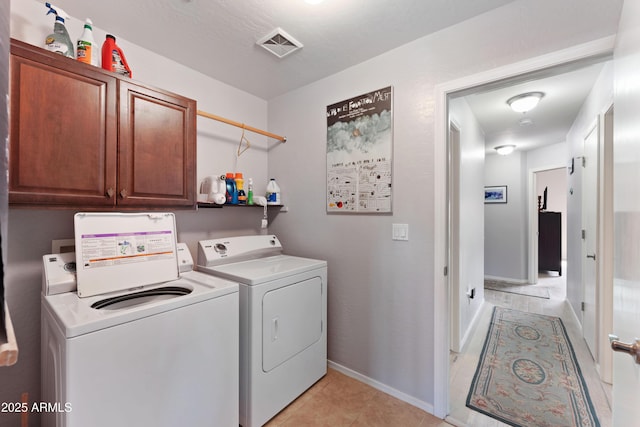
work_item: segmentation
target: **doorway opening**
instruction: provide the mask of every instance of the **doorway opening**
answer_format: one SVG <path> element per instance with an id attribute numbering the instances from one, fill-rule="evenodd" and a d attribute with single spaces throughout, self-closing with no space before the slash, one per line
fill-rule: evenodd
<path id="1" fill-rule="evenodd" d="M 485 90 L 514 83 L 520 81 L 530 81 L 561 70 L 572 69 L 609 58 L 613 47 L 611 40 L 602 40 L 577 49 L 573 49 L 542 57 L 527 62 L 506 67 L 439 86 L 436 91 L 436 203 L 435 228 L 436 266 L 435 270 L 436 348 L 444 350 L 436 355 L 435 366 L 436 377 L 434 399 L 434 413 L 444 418 L 450 411 L 450 396 L 455 395 L 457 399 L 464 399 L 465 393 L 450 393 L 449 385 L 450 369 L 450 357 L 448 349 L 452 348 L 450 341 L 451 321 L 449 316 L 452 312 L 450 305 L 453 286 L 459 294 L 463 291 L 459 284 L 452 283 L 452 277 L 447 274 L 447 267 L 456 263 L 449 257 L 458 255 L 451 240 L 452 215 L 448 210 L 452 205 L 451 194 L 447 178 L 451 166 L 448 162 L 450 153 L 447 141 L 449 130 L 449 103 L 452 96 L 466 96 L 481 88 Z M 523 263 L 525 272 L 524 281 L 528 279 L 528 262 L 526 258 Z M 520 182 L 522 191 L 526 194 L 527 182 Z M 530 209 L 524 208 L 525 214 L 529 215 Z M 525 224 L 523 234 L 527 235 L 527 228 Z M 567 164 L 554 166 L 567 168 Z M 567 161 L 561 157 L 558 162 Z M 441 261 L 442 269 L 437 266 Z M 478 313 L 474 318 L 482 316 Z M 474 336 L 473 330 L 469 336 Z"/>

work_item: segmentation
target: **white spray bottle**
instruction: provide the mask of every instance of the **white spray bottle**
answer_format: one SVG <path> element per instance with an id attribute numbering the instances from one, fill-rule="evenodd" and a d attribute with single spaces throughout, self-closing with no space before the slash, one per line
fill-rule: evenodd
<path id="1" fill-rule="evenodd" d="M 209 200 L 217 204 L 224 204 L 226 200 L 225 191 L 226 193 L 226 185 L 225 176 L 223 175 L 211 184 L 211 190 L 212 192 L 209 198 Z"/>
<path id="2" fill-rule="evenodd" d="M 96 66 L 98 66 L 98 48 L 95 43 L 93 36 L 92 29 L 93 24 L 91 20 L 87 18 L 85 22 L 83 32 L 77 42 L 77 60 L 84 63 Z"/>
<path id="3" fill-rule="evenodd" d="M 45 5 L 48 9 L 47 15 L 53 13 L 55 16 L 55 20 L 53 32 L 45 38 L 45 48 L 50 51 L 58 53 L 71 58 L 75 58 L 73 43 L 72 43 L 65 25 L 65 19 L 69 16 L 62 10 L 47 2 Z"/>

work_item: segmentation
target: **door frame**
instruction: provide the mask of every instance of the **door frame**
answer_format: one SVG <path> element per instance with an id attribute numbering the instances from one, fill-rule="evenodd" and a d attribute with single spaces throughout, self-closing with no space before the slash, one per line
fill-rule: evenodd
<path id="1" fill-rule="evenodd" d="M 527 191 L 528 203 L 527 211 L 528 213 L 528 232 L 529 236 L 528 247 L 528 284 L 536 284 L 538 281 L 538 265 L 539 261 L 538 256 L 538 213 L 539 211 L 536 199 L 537 189 L 537 173 L 562 168 L 566 168 L 566 164 L 552 165 L 542 167 L 528 169 L 528 187 Z M 565 229 L 562 233 L 566 233 Z"/>
<path id="2" fill-rule="evenodd" d="M 597 297 L 599 302 L 598 314 L 600 318 L 599 325 L 599 343 L 598 348 L 599 354 L 597 366 L 602 381 L 612 384 L 613 380 L 613 353 L 605 336 L 609 331 L 613 331 L 613 307 L 614 249 L 614 202 L 613 198 L 614 186 L 613 132 L 614 108 L 613 99 L 608 106 L 601 114 L 599 158 L 599 167 L 601 172 L 598 191 L 599 195 L 598 200 L 598 236 L 597 251 L 600 256 L 598 264 L 598 279 L 601 284 Z"/>
<path id="3" fill-rule="evenodd" d="M 460 138 L 461 128 L 454 120 L 449 119 L 449 138 L 451 138 L 451 134 L 456 134 L 457 140 L 455 144 L 449 142 L 448 147 L 449 151 L 448 192 L 450 196 L 448 208 L 448 218 L 451 231 L 449 235 L 448 249 L 451 254 L 449 261 L 448 273 L 451 285 L 449 297 L 450 323 L 450 340 L 451 350 L 457 352 L 461 352 L 460 315 L 460 308 L 458 302 L 460 299 L 460 288 L 459 284 L 460 278 L 459 252 L 460 246 L 459 230 L 460 226 L 460 179 L 461 155 Z"/>
<path id="4" fill-rule="evenodd" d="M 434 89 L 435 112 L 434 117 L 434 254 L 434 298 L 433 305 L 434 309 L 433 408 L 434 415 L 443 419 L 449 414 L 449 350 L 450 346 L 449 339 L 450 332 L 449 317 L 449 279 L 447 271 L 451 254 L 447 244 L 450 232 L 447 211 L 449 200 L 447 177 L 449 167 L 448 146 L 449 119 L 448 114 L 448 96 L 453 93 L 550 68 L 578 61 L 611 55 L 615 45 L 615 36 L 610 36 L 586 43 L 477 74 L 437 85 Z"/>
<path id="5" fill-rule="evenodd" d="M 601 240 L 599 223 L 601 219 L 599 214 L 600 204 L 600 183 L 601 157 L 600 152 L 602 143 L 601 138 L 600 115 L 599 113 L 587 128 L 582 139 L 581 174 L 580 178 L 581 184 L 581 229 L 583 234 L 580 247 L 581 255 L 581 262 L 580 269 L 581 273 L 582 311 L 578 314 L 582 328 L 582 336 L 587 345 L 588 350 L 592 352 L 592 357 L 597 365 L 599 359 L 598 355 L 600 346 L 599 329 L 600 316 L 597 309 L 601 306 L 599 297 L 601 285 L 598 275 L 601 254 L 598 249 L 598 244 Z M 589 302 L 587 296 L 587 256 L 589 251 L 587 244 L 590 232 L 594 233 L 594 253 L 596 257 L 593 263 L 595 268 L 593 296 L 594 303 L 593 314 L 593 335 L 584 333 L 591 328 L 586 309 Z M 587 148 L 588 140 L 592 135 L 596 138 L 594 150 L 596 158 L 595 169 L 595 188 L 588 186 L 586 169 L 588 164 Z M 595 217 L 595 230 L 588 230 L 588 208 L 590 203 L 595 203 L 595 209 L 592 213 Z M 595 195 L 595 200 L 587 200 L 588 193 Z M 589 327 L 585 328 L 588 323 Z"/>

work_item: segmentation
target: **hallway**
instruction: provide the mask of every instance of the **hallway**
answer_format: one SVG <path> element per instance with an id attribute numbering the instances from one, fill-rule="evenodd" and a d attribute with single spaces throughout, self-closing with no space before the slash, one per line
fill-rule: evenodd
<path id="1" fill-rule="evenodd" d="M 500 306 L 528 312 L 560 317 L 564 324 L 577 357 L 593 403 L 602 427 L 611 427 L 611 385 L 600 382 L 591 356 L 583 339 L 577 322 L 565 300 L 566 276 L 549 276 L 540 274 L 539 282 L 534 287 L 545 287 L 549 290 L 550 298 L 546 299 L 496 291 L 485 289 L 485 303 L 482 308 L 473 333 L 463 352 L 450 354 L 450 389 L 451 403 L 450 414 L 446 421 L 452 424 L 460 426 L 487 427 L 499 427 L 508 425 L 469 409 L 465 405 L 467 396 L 485 338 L 493 307 Z M 566 271 L 565 264 L 562 269 Z"/>

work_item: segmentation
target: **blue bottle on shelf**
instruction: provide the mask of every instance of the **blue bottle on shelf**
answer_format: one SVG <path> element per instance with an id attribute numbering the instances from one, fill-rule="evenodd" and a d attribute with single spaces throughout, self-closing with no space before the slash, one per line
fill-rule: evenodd
<path id="1" fill-rule="evenodd" d="M 228 172 L 225 179 L 226 183 L 226 204 L 238 204 L 238 196 L 237 189 L 234 177 L 234 173 Z"/>

